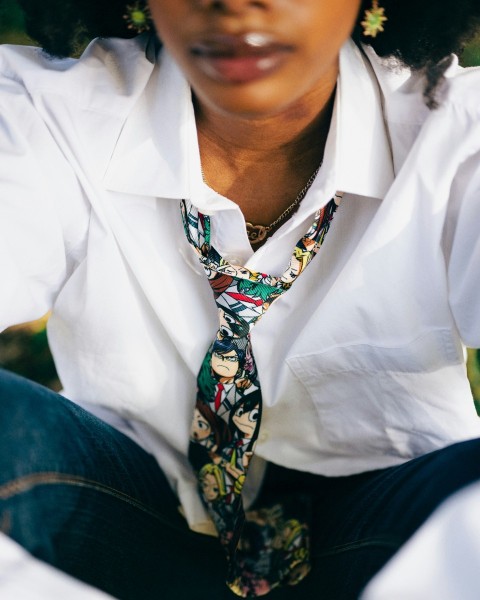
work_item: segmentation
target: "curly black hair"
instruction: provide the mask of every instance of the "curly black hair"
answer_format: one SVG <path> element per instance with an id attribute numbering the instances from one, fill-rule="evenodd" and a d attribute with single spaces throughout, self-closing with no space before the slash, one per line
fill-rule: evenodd
<path id="1" fill-rule="evenodd" d="M 427 105 L 431 108 L 436 108 L 435 92 L 442 80 L 445 72 L 452 60 L 452 54 L 461 55 L 466 43 L 480 30 L 480 0 L 458 0 L 454 5 L 448 0 L 381 0 L 380 4 L 384 7 L 388 20 L 384 25 L 385 31 L 369 42 L 362 34 L 358 23 L 353 36 L 356 42 L 370 43 L 380 57 L 391 57 L 414 70 L 425 72 L 426 82 L 424 93 Z M 363 0 L 361 14 L 371 6 L 371 0 Z"/>
<path id="2" fill-rule="evenodd" d="M 425 98 L 430 107 L 435 107 L 435 91 L 451 61 L 451 53 L 460 54 L 465 44 L 480 28 L 480 0 L 456 0 L 454 6 L 450 0 L 379 0 L 389 20 L 385 24 L 385 31 L 374 39 L 364 37 L 360 23 L 363 19 L 364 11 L 372 6 L 372 0 L 363 0 L 357 24 L 353 33 L 356 42 L 370 44 L 380 57 L 391 57 L 412 69 L 424 71 L 426 76 Z M 131 37 L 135 34 L 128 27 L 124 16 L 129 0 L 18 0 L 25 13 L 27 33 L 50 54 L 57 56 L 67 56 L 75 53 L 84 42 L 95 37 Z"/>

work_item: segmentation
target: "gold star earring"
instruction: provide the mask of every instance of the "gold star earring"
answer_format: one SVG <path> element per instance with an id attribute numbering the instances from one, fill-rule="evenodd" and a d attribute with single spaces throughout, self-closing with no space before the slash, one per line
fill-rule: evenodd
<path id="1" fill-rule="evenodd" d="M 132 4 L 126 6 L 126 13 L 123 17 L 127 23 L 127 28 L 132 30 L 139 34 L 149 30 L 151 27 L 151 18 L 149 9 L 145 2 L 141 1 L 137 1 Z"/>
<path id="2" fill-rule="evenodd" d="M 379 32 L 383 32 L 384 30 L 383 23 L 388 20 L 384 14 L 385 10 L 383 7 L 379 7 L 378 0 L 373 0 L 371 9 L 366 9 L 364 16 L 364 21 L 360 22 L 363 27 L 363 36 L 370 36 L 375 38 Z"/>

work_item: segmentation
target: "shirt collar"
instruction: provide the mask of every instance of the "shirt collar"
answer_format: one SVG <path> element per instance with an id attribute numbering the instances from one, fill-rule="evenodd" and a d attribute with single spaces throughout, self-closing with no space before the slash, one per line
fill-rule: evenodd
<path id="1" fill-rule="evenodd" d="M 189 166 L 191 151 L 189 147 L 192 141 L 197 145 L 196 129 L 190 88 L 187 82 L 169 54 L 163 48 L 157 60 L 157 64 L 150 77 L 143 92 L 129 114 L 121 130 L 104 176 L 104 183 L 107 189 L 128 194 L 170 198 L 190 198 Z"/>
<path id="2" fill-rule="evenodd" d="M 106 189 L 129 194 L 178 199 L 191 198 L 193 190 L 205 198 L 205 188 L 202 184 L 195 121 L 190 87 L 167 51 L 163 49 L 160 54 L 158 64 L 125 122 L 119 136 L 104 177 Z M 339 191 L 383 199 L 394 177 L 390 145 L 383 117 L 381 96 L 377 80 L 368 60 L 357 46 L 350 39 L 342 49 L 340 55 L 340 70 L 333 117 L 322 170 L 328 172 L 328 180 Z M 200 204 L 208 205 L 209 212 L 226 204 L 221 199 L 211 195 Z"/>
<path id="3" fill-rule="evenodd" d="M 349 39 L 340 52 L 340 74 L 338 83 L 335 112 L 336 118 L 332 125 L 329 143 L 334 142 L 334 163 L 331 167 L 335 172 L 335 189 L 348 193 L 381 199 L 385 196 L 394 179 L 392 153 L 383 114 L 382 99 L 377 79 L 369 62 L 363 52 Z"/>

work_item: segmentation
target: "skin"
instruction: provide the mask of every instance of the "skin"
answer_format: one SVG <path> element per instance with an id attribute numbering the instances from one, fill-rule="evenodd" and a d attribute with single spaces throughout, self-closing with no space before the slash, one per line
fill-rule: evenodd
<path id="1" fill-rule="evenodd" d="M 209 185 L 238 204 L 247 220 L 255 223 L 268 224 L 275 220 L 294 199 L 321 161 L 331 118 L 332 105 L 338 72 L 338 59 L 340 48 L 351 33 L 360 5 L 360 0 L 150 0 L 149 5 L 159 36 L 186 76 L 193 88 L 200 152 L 205 178 Z M 280 42 L 292 46 L 292 51 L 278 70 L 259 79 L 245 83 L 220 82 L 206 75 L 191 56 L 191 44 L 211 32 L 231 34 L 254 32 L 268 33 Z"/>

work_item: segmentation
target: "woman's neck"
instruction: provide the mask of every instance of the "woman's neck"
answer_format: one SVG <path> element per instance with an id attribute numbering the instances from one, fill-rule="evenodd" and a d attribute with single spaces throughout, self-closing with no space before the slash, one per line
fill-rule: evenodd
<path id="1" fill-rule="evenodd" d="M 205 181 L 215 190 L 238 204 L 247 220 L 255 223 L 267 225 L 274 221 L 293 201 L 322 160 L 331 119 L 336 79 L 336 73 L 330 77 L 328 82 L 281 113 L 266 118 L 225 115 L 210 109 L 197 101 L 195 105 L 200 152 Z"/>

